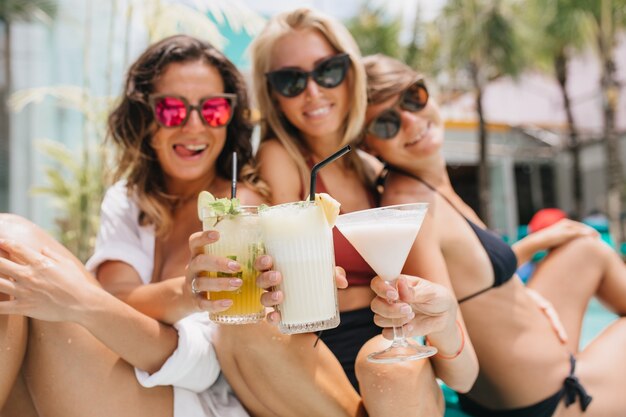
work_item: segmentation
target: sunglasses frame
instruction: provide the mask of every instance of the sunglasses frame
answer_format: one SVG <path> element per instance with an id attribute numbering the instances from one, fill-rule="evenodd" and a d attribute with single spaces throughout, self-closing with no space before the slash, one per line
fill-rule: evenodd
<path id="1" fill-rule="evenodd" d="M 367 126 L 366 133 L 371 135 L 381 140 L 390 140 L 395 138 L 398 134 L 402 123 L 399 109 L 413 113 L 423 110 L 428 104 L 430 97 L 428 90 L 423 79 L 419 79 L 402 91 L 397 101 L 391 106 L 380 112 Z M 389 137 L 382 137 L 376 134 L 374 130 L 374 124 L 383 114 L 394 114 L 399 121 L 399 124 L 395 133 L 395 134 Z M 424 90 L 426 97 L 423 105 L 418 108 L 413 108 L 413 106 L 406 104 L 409 91 L 415 86 Z"/>
<path id="2" fill-rule="evenodd" d="M 234 115 L 234 111 L 237 104 L 237 94 L 227 93 L 219 94 L 206 96 L 199 99 L 197 105 L 191 105 L 188 99 L 183 96 L 171 94 L 153 94 L 148 97 L 151 111 L 156 122 L 160 127 L 167 128 L 176 128 L 185 126 L 193 111 L 197 111 L 200 117 L 202 124 L 210 128 L 222 128 L 228 126 Z M 157 114 L 156 106 L 162 98 L 172 98 L 180 100 L 184 104 L 186 111 L 186 115 L 179 125 L 172 126 L 168 126 L 161 122 Z M 211 126 L 202 113 L 202 107 L 206 101 L 216 98 L 225 98 L 229 101 L 230 107 L 230 115 L 227 121 L 221 126 Z"/>
<path id="3" fill-rule="evenodd" d="M 296 68 L 283 68 L 265 73 L 266 78 L 270 89 L 284 97 L 291 98 L 297 97 L 305 91 L 308 84 L 309 78 L 313 79 L 320 87 L 329 89 L 338 87 L 345 79 L 347 75 L 351 61 L 350 55 L 347 53 L 339 53 L 324 59 L 316 64 L 312 71 L 306 71 Z M 304 87 L 296 93 L 291 95 L 285 94 L 278 89 L 274 80 L 274 78 L 286 72 L 294 73 L 306 77 Z M 338 60 L 343 66 L 343 74 L 340 80 L 333 86 L 326 86 L 320 83 L 316 78 L 317 73 L 319 72 L 322 65 L 326 64 L 332 60 Z"/>

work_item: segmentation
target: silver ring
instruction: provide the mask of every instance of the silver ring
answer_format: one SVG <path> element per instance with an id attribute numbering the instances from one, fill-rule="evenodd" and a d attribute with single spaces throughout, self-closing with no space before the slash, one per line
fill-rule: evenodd
<path id="1" fill-rule="evenodd" d="M 191 281 L 191 289 L 194 294 L 199 294 L 200 292 L 200 290 L 196 288 L 196 277 L 194 277 Z"/>

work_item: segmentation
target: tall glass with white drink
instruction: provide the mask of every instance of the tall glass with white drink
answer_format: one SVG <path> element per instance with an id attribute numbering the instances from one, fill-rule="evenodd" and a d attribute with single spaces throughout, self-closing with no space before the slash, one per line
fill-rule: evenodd
<path id="1" fill-rule="evenodd" d="M 280 331 L 285 334 L 311 332 L 337 327 L 339 323 L 339 317 L 336 286 L 334 277 L 335 269 L 332 228 L 327 221 L 322 207 L 314 201 L 303 201 L 259 209 L 260 224 L 266 251 L 274 260 L 274 269 L 282 273 L 282 282 L 279 288 L 283 293 L 284 301 L 278 306 L 281 316 Z"/>

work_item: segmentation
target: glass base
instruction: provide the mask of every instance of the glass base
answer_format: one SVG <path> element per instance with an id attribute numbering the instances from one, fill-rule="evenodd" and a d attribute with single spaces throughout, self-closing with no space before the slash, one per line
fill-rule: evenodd
<path id="1" fill-rule="evenodd" d="M 320 321 L 305 323 L 289 324 L 285 324 L 281 322 L 278 327 L 280 332 L 284 334 L 288 334 L 307 333 L 319 331 L 334 328 L 338 326 L 341 321 L 338 314 L 333 317 L 329 319 Z"/>
<path id="2" fill-rule="evenodd" d="M 235 315 L 213 314 L 209 314 L 209 319 L 214 322 L 220 324 L 238 325 L 243 324 L 249 324 L 256 323 L 262 321 L 265 317 L 264 311 L 245 315 Z"/>
<path id="3" fill-rule="evenodd" d="M 386 363 L 384 364 L 394 363 L 424 359 L 434 355 L 438 352 L 435 347 L 418 345 L 407 342 L 406 344 L 397 346 L 393 345 L 383 351 L 375 352 L 367 356 L 368 361 L 375 363 Z"/>

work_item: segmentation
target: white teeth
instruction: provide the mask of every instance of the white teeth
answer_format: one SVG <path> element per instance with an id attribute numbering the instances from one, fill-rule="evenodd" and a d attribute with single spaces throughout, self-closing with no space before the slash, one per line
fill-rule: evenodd
<path id="1" fill-rule="evenodd" d="M 207 148 L 207 144 L 187 144 L 182 146 L 186 147 L 184 148 L 192 152 L 202 151 L 203 150 Z"/>
<path id="2" fill-rule="evenodd" d="M 317 109 L 307 112 L 308 115 L 313 116 L 319 116 L 327 114 L 330 110 L 330 107 L 323 107 L 318 109 Z"/>

